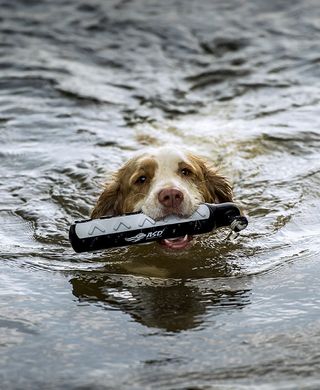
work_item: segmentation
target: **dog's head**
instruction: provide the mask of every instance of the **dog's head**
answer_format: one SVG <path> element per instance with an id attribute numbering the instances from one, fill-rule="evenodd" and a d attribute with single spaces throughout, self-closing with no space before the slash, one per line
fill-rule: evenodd
<path id="1" fill-rule="evenodd" d="M 188 217 L 196 210 L 200 203 L 206 202 L 211 203 L 219 203 L 232 201 L 232 190 L 229 182 L 202 158 L 190 153 L 179 151 L 173 148 L 164 147 L 152 152 L 142 154 L 129 160 L 115 173 L 106 185 L 92 213 L 92 218 L 98 218 L 104 215 L 119 215 L 131 212 L 141 211 L 156 220 L 171 214 Z"/>

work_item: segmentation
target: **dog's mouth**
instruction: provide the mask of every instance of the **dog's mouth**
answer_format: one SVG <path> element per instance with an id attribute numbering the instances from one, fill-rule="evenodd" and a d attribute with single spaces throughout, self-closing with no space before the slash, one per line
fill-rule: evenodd
<path id="1" fill-rule="evenodd" d="M 189 235 L 185 235 L 184 237 L 180 237 L 169 239 L 164 239 L 160 241 L 159 242 L 162 247 L 173 250 L 179 250 L 187 248 L 190 244 L 191 240 L 192 242 L 193 237 Z"/>

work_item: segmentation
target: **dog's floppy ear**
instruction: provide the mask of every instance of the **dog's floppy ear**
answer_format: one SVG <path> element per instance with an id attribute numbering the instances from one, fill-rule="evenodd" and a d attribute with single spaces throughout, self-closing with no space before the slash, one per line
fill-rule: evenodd
<path id="1" fill-rule="evenodd" d="M 205 169 L 204 174 L 205 178 L 205 182 L 210 199 L 206 202 L 218 203 L 231 202 L 233 201 L 233 193 L 232 188 L 228 180 L 215 169 L 205 164 Z"/>
<path id="2" fill-rule="evenodd" d="M 120 182 L 117 176 L 115 174 L 108 183 L 106 183 L 103 191 L 99 197 L 97 202 L 91 214 L 91 218 L 98 218 L 107 215 L 116 215 L 121 213 L 122 196 L 120 190 Z"/>
<path id="3" fill-rule="evenodd" d="M 233 202 L 233 193 L 232 188 L 228 180 L 224 176 L 219 173 L 217 169 L 212 166 L 207 160 L 203 158 L 190 153 L 188 155 L 190 160 L 201 170 L 203 179 L 202 185 L 200 186 L 203 197 L 205 202 L 212 203 L 216 203 Z"/>
<path id="4" fill-rule="evenodd" d="M 96 204 L 91 214 L 91 218 L 98 218 L 107 215 L 111 216 L 115 216 L 120 215 L 124 213 L 125 201 L 128 194 L 127 184 L 130 176 L 134 170 L 136 165 L 137 157 L 129 159 L 123 166 L 121 166 L 118 170 L 114 172 L 110 179 L 106 183 L 103 191 L 98 199 Z"/>

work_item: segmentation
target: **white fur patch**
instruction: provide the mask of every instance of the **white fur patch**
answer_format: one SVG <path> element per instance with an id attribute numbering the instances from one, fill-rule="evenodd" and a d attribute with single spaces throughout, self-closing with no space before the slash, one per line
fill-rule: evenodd
<path id="1" fill-rule="evenodd" d="M 135 211 L 141 210 L 152 218 L 155 219 L 160 219 L 166 215 L 166 209 L 159 201 L 158 197 L 161 190 L 172 188 L 177 189 L 183 193 L 183 200 L 177 211 L 176 209 L 177 214 L 185 216 L 190 216 L 197 208 L 199 204 L 203 201 L 203 197 L 197 187 L 179 173 L 179 164 L 183 162 L 190 163 L 187 156 L 184 152 L 171 147 L 164 147 L 150 153 L 150 156 L 154 158 L 158 166 L 153 179 L 150 185 L 149 191 L 145 198 L 135 205 Z"/>

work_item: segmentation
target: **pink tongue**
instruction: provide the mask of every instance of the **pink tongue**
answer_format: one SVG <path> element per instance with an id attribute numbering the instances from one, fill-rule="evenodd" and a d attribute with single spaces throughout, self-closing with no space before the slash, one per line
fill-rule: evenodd
<path id="1" fill-rule="evenodd" d="M 186 237 L 180 237 L 172 239 L 164 239 L 161 244 L 168 248 L 175 249 L 181 249 L 185 248 L 188 244 L 190 240 L 189 236 L 184 236 Z"/>

